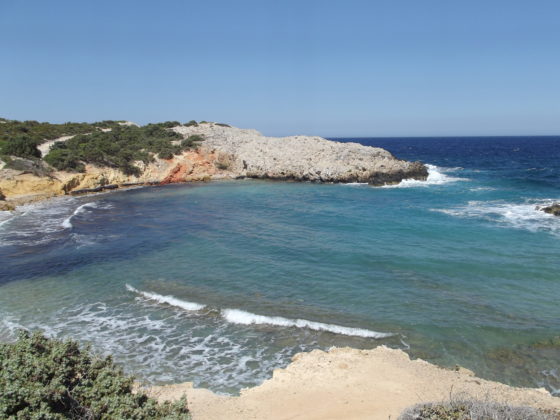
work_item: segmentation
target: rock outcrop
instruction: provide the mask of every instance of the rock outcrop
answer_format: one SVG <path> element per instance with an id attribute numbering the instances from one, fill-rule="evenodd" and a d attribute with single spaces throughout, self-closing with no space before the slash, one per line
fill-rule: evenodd
<path id="1" fill-rule="evenodd" d="M 15 207 L 13 204 L 6 202 L 6 198 L 2 191 L 0 189 L 0 211 L 10 211 L 15 209 Z"/>
<path id="2" fill-rule="evenodd" d="M 552 204 L 552 205 L 540 208 L 538 209 L 546 213 L 551 214 L 555 216 L 560 216 L 560 204 L 558 203 L 556 203 Z"/>
<path id="3" fill-rule="evenodd" d="M 268 419 L 272 420 L 289 419 L 350 419 L 379 420 L 396 419 L 403 410 L 412 405 L 429 401 L 439 402 L 462 397 L 520 406 L 530 406 L 554 413 L 553 419 L 560 409 L 560 399 L 552 396 L 544 389 L 517 388 L 479 378 L 466 369 L 450 370 L 438 367 L 420 359 L 412 360 L 404 351 L 380 346 L 370 350 L 362 350 L 347 348 L 332 348 L 327 352 L 316 350 L 295 355 L 292 363 L 285 368 L 275 370 L 271 378 L 256 387 L 242 389 L 239 396 L 218 395 L 206 389 L 193 387 L 191 383 L 168 385 L 151 388 L 148 393 L 161 401 L 176 400 L 185 394 L 194 419 Z"/>
<path id="4" fill-rule="evenodd" d="M 386 150 L 354 143 L 345 143 L 330 141 L 320 137 L 294 136 L 281 138 L 267 137 L 254 130 L 242 129 L 209 123 L 187 127 L 182 125 L 173 129 L 186 136 L 193 135 L 201 135 L 206 137 L 202 147 L 217 152 L 220 167 L 238 177 L 321 182 L 357 182 L 381 185 L 399 182 L 409 178 L 424 180 L 428 177 L 427 167 L 418 162 L 410 162 L 397 159 Z"/>
<path id="5" fill-rule="evenodd" d="M 172 129 L 184 136 L 200 135 L 205 138 L 197 150 L 186 151 L 169 159 L 157 159 L 150 163 L 136 162 L 140 175 L 127 175 L 115 168 L 103 167 L 87 164 L 84 173 L 73 173 L 53 170 L 44 164 L 37 165 L 33 162 L 20 161 L 15 169 L 0 168 L 0 187 L 9 202 L 16 205 L 57 195 L 86 193 L 135 185 L 148 185 L 230 178 L 253 178 L 321 182 L 358 182 L 376 185 L 396 183 L 409 178 L 425 180 L 428 174 L 427 168 L 419 162 L 410 162 L 397 159 L 384 149 L 364 146 L 356 143 L 343 143 L 331 141 L 319 137 L 297 136 L 279 138 L 267 137 L 254 130 L 248 130 L 211 123 L 204 123 L 197 126 L 179 126 Z M 44 143 L 42 153 L 47 153 L 53 142 Z M 69 136 L 57 140 L 67 140 Z"/>

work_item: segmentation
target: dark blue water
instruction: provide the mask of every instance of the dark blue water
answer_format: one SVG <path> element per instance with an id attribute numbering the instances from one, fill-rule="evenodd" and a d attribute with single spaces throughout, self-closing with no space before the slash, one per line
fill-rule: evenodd
<path id="1" fill-rule="evenodd" d="M 396 186 L 376 188 L 358 184 L 321 184 L 250 181 L 215 182 L 140 189 L 83 197 L 66 197 L 21 208 L 15 215 L 3 214 L 0 220 L 0 339 L 11 340 L 18 327 L 39 328 L 54 336 L 71 336 L 93 345 L 99 352 L 109 352 L 130 371 L 145 380 L 158 383 L 188 381 L 222 392 L 233 392 L 268 378 L 274 368 L 286 365 L 295 352 L 340 345 L 369 348 L 384 344 L 444 366 L 462 365 L 485 377 L 517 385 L 545 386 L 558 393 L 560 361 L 560 220 L 536 208 L 560 200 L 560 137 L 555 137 L 515 138 L 353 139 L 364 144 L 386 148 L 399 158 L 430 163 L 430 177 L 424 182 L 407 180 Z"/>

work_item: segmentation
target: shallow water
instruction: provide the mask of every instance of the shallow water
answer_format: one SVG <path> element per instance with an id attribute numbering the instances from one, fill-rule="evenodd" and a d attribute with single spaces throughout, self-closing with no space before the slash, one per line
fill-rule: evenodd
<path id="1" fill-rule="evenodd" d="M 560 257 L 560 220 L 534 208 L 560 199 L 560 138 L 360 139 L 362 143 L 383 146 L 399 157 L 431 163 L 428 182 L 406 181 L 397 186 L 375 188 L 360 184 L 319 184 L 254 181 L 232 181 L 138 189 L 83 197 L 65 197 L 21 208 L 14 216 L 0 215 L 0 340 L 12 340 L 18 327 L 39 328 L 53 336 L 78 338 L 104 353 L 111 353 L 130 372 L 152 383 L 191 381 L 220 392 L 232 393 L 270 377 L 272 369 L 287 365 L 292 355 L 300 351 L 346 345 L 367 349 L 382 344 L 407 350 L 410 354 L 448 367 L 458 363 L 482 376 L 518 385 L 545 386 L 556 393 L 560 387 L 560 344 L 554 337 L 560 336 Z"/>

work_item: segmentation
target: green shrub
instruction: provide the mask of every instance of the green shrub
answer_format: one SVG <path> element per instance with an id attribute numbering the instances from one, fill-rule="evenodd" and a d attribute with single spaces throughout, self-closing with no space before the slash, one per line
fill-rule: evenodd
<path id="1" fill-rule="evenodd" d="M 171 142 L 183 139 L 181 135 L 158 124 L 149 124 L 143 127 L 129 126 L 118 126 L 107 132 L 98 131 L 87 135 L 78 135 L 60 144 L 56 143 L 44 160 L 61 170 L 76 171 L 76 162 L 82 162 L 117 168 L 130 175 L 137 175 L 140 171 L 134 164 L 135 160 L 147 163 L 152 161 L 155 154 L 171 157 L 182 150 Z M 55 151 L 60 148 L 68 151 L 64 154 Z M 167 125 L 174 125 L 173 121 Z M 59 154 L 52 157 L 52 153 Z"/>
<path id="2" fill-rule="evenodd" d="M 198 126 L 198 123 L 194 120 L 192 120 L 188 122 L 183 124 L 183 125 L 187 127 L 192 126 L 196 126 L 194 127 Z"/>
<path id="3" fill-rule="evenodd" d="M 1 152 L 3 155 L 12 156 L 16 156 L 24 158 L 34 158 L 32 157 L 40 158 L 42 153 L 38 150 L 36 142 L 30 137 L 25 135 L 21 135 L 8 141 L 3 142 Z"/>
<path id="4" fill-rule="evenodd" d="M 182 125 L 181 124 L 181 123 L 177 121 L 166 121 L 166 122 L 147 124 L 150 126 L 157 126 L 163 128 L 170 128 L 178 126 Z"/>
<path id="5" fill-rule="evenodd" d="M 10 141 L 23 135 L 33 141 L 36 146 L 48 140 L 52 140 L 65 135 L 72 135 L 92 132 L 98 130 L 96 123 L 92 124 L 86 123 L 75 123 L 69 122 L 62 124 L 41 123 L 36 121 L 22 121 L 8 120 L 4 119 L 2 124 L 0 124 L 0 141 Z"/>
<path id="6" fill-rule="evenodd" d="M 205 139 L 197 134 L 186 139 L 169 128 L 181 125 L 177 120 L 145 125 L 141 127 L 121 125 L 119 121 L 107 120 L 92 124 L 80 123 L 50 124 L 33 121 L 21 121 L 2 120 L 0 126 L 0 156 L 16 156 L 24 158 L 41 158 L 37 145 L 47 140 L 67 135 L 75 136 L 63 142 L 55 143 L 43 160 L 56 169 L 77 172 L 84 172 L 86 163 L 107 167 L 117 168 L 129 175 L 139 175 L 141 171 L 134 163 L 140 160 L 146 164 L 154 161 L 154 156 L 169 159 L 187 149 L 196 147 L 198 142 Z M 110 128 L 110 131 L 102 131 L 101 128 Z"/>
<path id="7" fill-rule="evenodd" d="M 183 140 L 182 140 L 181 144 L 181 148 L 184 150 L 193 148 L 198 146 L 198 143 L 205 140 L 203 136 L 201 135 L 190 135 L 190 136 Z"/>
<path id="8" fill-rule="evenodd" d="M 51 149 L 49 153 L 45 156 L 44 160 L 50 165 L 55 168 L 59 170 L 64 170 L 74 172 L 85 172 L 85 166 L 79 161 L 77 157 L 72 154 L 71 151 L 64 147 L 64 143 L 60 142 L 56 142 Z"/>
<path id="9" fill-rule="evenodd" d="M 143 393 L 132 393 L 133 378 L 125 375 L 120 368 L 116 366 L 110 357 L 103 358 L 92 355 L 89 348 L 81 349 L 76 341 L 62 341 L 49 339 L 38 333 L 31 334 L 22 330 L 16 343 L 10 344 L 0 344 L 0 418 L 44 419 L 188 419 L 188 410 L 184 399 L 177 402 L 160 404 Z"/>
<path id="10" fill-rule="evenodd" d="M 172 159 L 174 155 L 174 150 L 171 148 L 164 148 L 158 152 L 158 157 L 162 159 Z"/>

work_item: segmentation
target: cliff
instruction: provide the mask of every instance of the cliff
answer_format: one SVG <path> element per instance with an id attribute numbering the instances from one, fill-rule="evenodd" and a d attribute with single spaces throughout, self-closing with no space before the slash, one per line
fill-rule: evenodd
<path id="1" fill-rule="evenodd" d="M 275 369 L 272 378 L 255 387 L 241 390 L 240 396 L 230 396 L 218 395 L 206 389 L 192 387 L 192 383 L 187 383 L 152 387 L 149 393 L 160 401 L 175 400 L 185 394 L 194 419 L 366 419 L 396 419 L 403 410 L 414 404 L 429 402 L 441 402 L 463 397 L 518 406 L 529 406 L 558 413 L 560 409 L 560 399 L 552 396 L 544 389 L 517 388 L 476 377 L 471 371 L 461 368 L 455 370 L 443 369 L 420 359 L 412 360 L 403 351 L 380 346 L 370 350 L 362 350 L 347 348 L 333 348 L 327 352 L 316 350 L 295 355 L 291 364 L 284 369 Z"/>
<path id="2" fill-rule="evenodd" d="M 0 190 L 7 198 L 0 207 L 7 209 L 12 206 L 56 195 L 73 194 L 144 184 L 148 185 L 230 178 L 253 178 L 321 182 L 362 182 L 377 186 L 389 183 L 396 183 L 408 178 L 423 180 L 428 176 L 427 168 L 419 162 L 409 162 L 397 159 L 384 149 L 369 147 L 354 143 L 342 143 L 330 141 L 319 137 L 295 136 L 281 138 L 267 137 L 254 130 L 241 129 L 213 123 L 205 123 L 194 126 L 177 126 L 170 129 L 184 136 L 200 135 L 205 139 L 196 150 L 183 151 L 169 159 L 156 158 L 150 163 L 136 162 L 135 166 L 141 169 L 137 175 L 127 175 L 115 168 L 85 165 L 85 172 L 79 173 L 32 168 L 30 163 L 22 162 L 23 167 L 7 169 L 0 162 Z M 56 141 L 66 141 L 74 136 L 65 136 L 41 145 L 40 150 L 44 157 Z"/>

